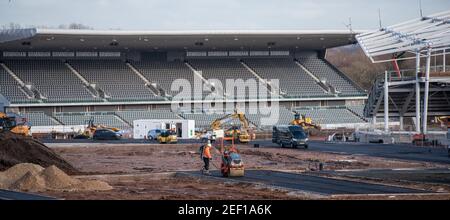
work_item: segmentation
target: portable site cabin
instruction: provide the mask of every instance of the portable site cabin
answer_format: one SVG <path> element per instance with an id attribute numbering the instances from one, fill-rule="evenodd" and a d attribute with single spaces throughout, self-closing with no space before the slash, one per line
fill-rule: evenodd
<path id="1" fill-rule="evenodd" d="M 195 134 L 195 120 L 173 119 L 144 119 L 138 120 L 133 121 L 133 139 L 146 139 L 149 131 L 153 129 L 173 129 L 176 131 L 178 138 L 185 139 L 189 139 L 194 138 Z"/>

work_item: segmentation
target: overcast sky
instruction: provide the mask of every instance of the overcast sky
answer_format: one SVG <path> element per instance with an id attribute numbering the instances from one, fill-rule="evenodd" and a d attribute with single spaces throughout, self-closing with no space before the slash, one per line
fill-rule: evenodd
<path id="1" fill-rule="evenodd" d="M 345 29 L 345 24 L 351 16 L 354 29 L 370 29 L 378 27 L 378 8 L 380 8 L 383 25 L 393 24 L 419 16 L 419 0 L 278 0 L 123 0 L 0 0 L 0 26 L 13 22 L 25 26 L 52 26 L 56 27 L 60 24 L 81 23 L 97 29 L 152 30 L 206 30 L 229 29 Z M 422 0 L 423 11 L 425 15 L 442 11 L 450 10 L 450 0 Z"/>

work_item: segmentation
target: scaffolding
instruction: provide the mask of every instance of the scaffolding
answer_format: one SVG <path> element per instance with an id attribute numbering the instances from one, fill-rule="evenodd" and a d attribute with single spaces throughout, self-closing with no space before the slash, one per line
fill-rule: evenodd
<path id="1" fill-rule="evenodd" d="M 422 17 L 395 25 L 364 33 L 357 35 L 356 38 L 364 52 L 373 63 L 392 62 L 399 60 L 416 59 L 416 65 L 415 78 L 391 82 L 390 83 L 387 70 L 385 73 L 383 89 L 384 89 L 384 131 L 389 133 L 389 88 L 393 86 L 406 85 L 410 84 L 415 85 L 415 116 L 416 132 L 426 134 L 427 132 L 427 125 L 430 82 L 430 73 L 431 57 L 436 56 L 443 56 L 443 72 L 446 72 L 446 61 L 445 57 L 450 51 L 450 11 L 447 11 Z M 433 82 L 450 83 L 450 77 L 436 77 L 432 79 Z M 425 69 L 425 76 L 420 72 L 421 58 L 426 58 Z M 423 105 L 423 109 L 421 110 L 421 84 L 424 84 Z M 400 115 L 400 123 L 402 124 L 404 116 Z"/>

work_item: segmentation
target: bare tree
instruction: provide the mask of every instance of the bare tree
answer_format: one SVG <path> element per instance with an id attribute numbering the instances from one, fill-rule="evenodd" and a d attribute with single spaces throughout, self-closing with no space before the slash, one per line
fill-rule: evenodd
<path id="1" fill-rule="evenodd" d="M 12 22 L 8 23 L 10 24 L 5 24 L 1 26 L 1 29 L 9 29 L 13 30 L 17 29 L 21 29 L 23 27 L 20 24 Z"/>
<path id="2" fill-rule="evenodd" d="M 373 82 L 379 74 L 383 73 L 386 70 L 392 69 L 391 64 L 389 63 L 377 64 L 373 64 L 366 56 L 362 50 L 358 45 L 351 45 L 337 48 L 329 49 L 327 53 L 327 60 L 338 68 L 343 72 L 349 76 L 354 82 L 358 84 L 363 88 L 369 90 Z"/>
<path id="3" fill-rule="evenodd" d="M 79 23 L 72 23 L 70 24 L 69 24 L 67 28 L 70 29 L 93 29 L 92 27 Z"/>

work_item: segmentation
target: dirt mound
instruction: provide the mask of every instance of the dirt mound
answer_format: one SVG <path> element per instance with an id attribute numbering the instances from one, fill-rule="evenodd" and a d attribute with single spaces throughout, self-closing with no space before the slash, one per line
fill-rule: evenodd
<path id="1" fill-rule="evenodd" d="M 9 187 L 10 189 L 24 191 L 36 192 L 43 191 L 45 190 L 46 186 L 45 180 L 39 175 L 31 172 L 27 172 L 23 177 L 18 180 Z"/>
<path id="2" fill-rule="evenodd" d="M 46 185 L 47 188 L 52 189 L 67 189 L 73 186 L 82 183 L 79 180 L 71 177 L 58 168 L 56 166 L 52 165 L 41 172 L 40 175 L 45 181 Z"/>
<path id="3" fill-rule="evenodd" d="M 23 164 L 18 164 L 12 167 L 4 172 L 0 173 L 0 187 L 8 188 L 7 187 L 20 179 L 28 173 L 35 174 L 37 174 L 44 170 L 44 168 L 38 165 L 29 163 L 21 163 Z"/>
<path id="4" fill-rule="evenodd" d="M 26 163 L 24 164 L 19 164 L 12 167 L 4 172 L 0 172 L 0 188 L 22 191 L 39 192 L 48 190 L 57 191 L 102 191 L 111 190 L 112 188 L 108 183 L 101 181 L 93 180 L 81 181 L 68 175 L 57 167 L 53 165 L 45 169 L 38 165 Z"/>
<path id="5" fill-rule="evenodd" d="M 55 165 L 69 174 L 76 174 L 80 173 L 79 171 L 52 150 L 40 142 L 30 137 L 25 137 L 6 131 L 2 131 L 4 132 L 0 132 L 0 170 L 4 170 L 9 168 L 17 164 L 24 163 L 32 163 L 37 164 L 44 167 Z"/>

